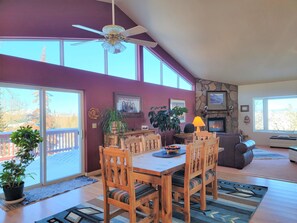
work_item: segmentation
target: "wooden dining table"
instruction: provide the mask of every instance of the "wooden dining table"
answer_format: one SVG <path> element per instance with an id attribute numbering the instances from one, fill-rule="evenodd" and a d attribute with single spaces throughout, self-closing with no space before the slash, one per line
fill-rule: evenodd
<path id="1" fill-rule="evenodd" d="M 185 154 L 179 156 L 168 158 L 164 158 L 156 157 L 151 154 L 155 153 L 160 151 L 151 151 L 153 152 L 142 153 L 138 155 L 134 155 L 132 159 L 133 167 L 133 171 L 137 173 L 146 174 L 151 183 L 161 186 L 161 216 L 162 222 L 172 222 L 172 174 L 177 171 L 182 169 L 185 165 Z M 182 149 L 186 147 L 185 145 L 181 145 Z"/>
<path id="2" fill-rule="evenodd" d="M 152 154 L 160 151 L 153 151 L 145 153 L 138 154 L 133 156 L 132 160 L 133 166 L 133 170 L 137 178 L 137 173 L 139 173 L 139 179 L 146 177 L 145 181 L 148 181 L 161 187 L 161 216 L 162 222 L 166 223 L 168 222 L 172 222 L 172 177 L 173 173 L 184 168 L 185 167 L 186 155 L 184 154 L 178 156 L 167 158 L 162 158 L 153 156 Z M 180 147 L 185 149 L 187 145 L 179 145 Z M 223 151 L 223 148 L 219 148 L 219 152 Z"/>

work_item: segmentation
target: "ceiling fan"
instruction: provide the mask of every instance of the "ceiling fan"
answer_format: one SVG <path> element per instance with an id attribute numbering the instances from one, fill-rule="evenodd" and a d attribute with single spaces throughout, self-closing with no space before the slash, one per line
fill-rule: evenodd
<path id="1" fill-rule="evenodd" d="M 112 0 L 112 25 L 107 25 L 103 27 L 102 31 L 96 30 L 85 26 L 79 25 L 71 25 L 74 27 L 95 33 L 96 33 L 104 37 L 105 38 L 100 38 L 95 40 L 98 41 L 103 41 L 102 46 L 105 49 L 109 52 L 115 54 L 122 52 L 127 48 L 121 43 L 124 42 L 128 42 L 133 43 L 144 46 L 150 47 L 154 47 L 158 44 L 155 42 L 148 41 L 132 38 L 129 37 L 131 36 L 147 32 L 147 31 L 148 30 L 141 26 L 137 26 L 126 30 L 123 26 L 115 25 L 115 19 L 114 0 Z"/>

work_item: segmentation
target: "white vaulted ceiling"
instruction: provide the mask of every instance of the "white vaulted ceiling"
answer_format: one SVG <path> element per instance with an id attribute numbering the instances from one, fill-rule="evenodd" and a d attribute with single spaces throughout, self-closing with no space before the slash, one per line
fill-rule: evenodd
<path id="1" fill-rule="evenodd" d="M 131 18 L 134 22 L 147 28 L 150 36 L 182 65 L 197 78 L 212 80 L 239 85 L 272 82 L 290 80 L 297 80 L 297 0 L 116 0 L 116 5 Z M 103 0 L 109 2 L 111 0 Z"/>

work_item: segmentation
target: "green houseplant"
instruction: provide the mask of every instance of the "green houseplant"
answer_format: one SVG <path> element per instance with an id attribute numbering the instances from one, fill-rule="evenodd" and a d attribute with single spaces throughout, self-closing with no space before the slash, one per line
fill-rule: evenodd
<path id="1" fill-rule="evenodd" d="M 25 174 L 26 167 L 31 164 L 34 160 L 36 155 L 33 149 L 37 148 L 39 143 L 43 141 L 42 137 L 40 136 L 39 131 L 33 130 L 31 126 L 25 126 L 27 127 L 22 126 L 16 131 L 11 134 L 11 142 L 15 144 L 19 148 L 14 158 L 10 160 L 6 161 L 2 164 L 3 170 L 0 174 L 0 185 L 3 189 L 6 201 L 18 200 L 18 199 L 22 198 L 23 194 L 24 182 L 26 175 L 33 176 L 30 174 Z"/>
<path id="2" fill-rule="evenodd" d="M 115 109 L 111 108 L 112 109 L 107 109 L 104 113 L 101 122 L 102 128 L 104 133 L 108 134 L 109 133 L 116 134 L 125 132 L 127 129 L 127 124 L 124 120 L 124 118 L 121 112 L 120 112 Z"/>
<path id="3" fill-rule="evenodd" d="M 180 116 L 188 111 L 186 107 L 179 107 L 177 106 L 171 109 L 167 109 L 167 107 L 165 106 L 162 106 L 158 107 L 151 107 L 150 111 L 148 115 L 150 122 L 154 128 L 159 128 L 160 132 L 164 132 L 172 130 L 175 130 L 176 134 L 180 132 L 180 121 L 179 116 Z M 165 146 L 166 144 L 166 133 L 165 135 Z"/>

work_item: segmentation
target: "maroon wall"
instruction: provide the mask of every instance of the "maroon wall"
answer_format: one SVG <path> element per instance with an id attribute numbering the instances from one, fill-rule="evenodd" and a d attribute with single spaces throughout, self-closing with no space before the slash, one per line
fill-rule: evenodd
<path id="1" fill-rule="evenodd" d="M 0 55 L 0 82 L 34 85 L 50 87 L 80 90 L 84 91 L 84 105 L 85 141 L 86 163 L 86 171 L 89 172 L 98 169 L 99 165 L 98 146 L 103 144 L 103 135 L 101 129 L 92 129 L 91 126 L 94 121 L 87 118 L 87 110 L 93 106 L 102 110 L 113 107 L 113 92 L 119 92 L 141 96 L 143 103 L 144 118 L 130 118 L 128 121 L 130 128 L 139 129 L 141 124 L 149 124 L 147 114 L 151 106 L 169 105 L 169 98 L 182 99 L 186 100 L 186 105 L 189 111 L 186 117 L 188 123 L 193 120 L 195 108 L 195 91 L 188 91 L 151 84 L 98 74 L 90 72 L 23 59 Z M 79 24 L 101 29 L 106 23 L 110 23 L 111 17 L 110 13 L 111 9 L 110 4 L 94 1 L 96 0 L 28 0 L 24 1 L 10 0 L 2 0 L 0 3 L 0 36 L 70 37 L 89 37 L 93 38 L 98 36 L 91 33 L 82 31 L 71 27 L 71 24 Z M 164 60 L 169 62 L 173 67 L 194 84 L 196 79 L 182 67 L 159 46 L 155 50 Z M 116 14 L 116 23 L 128 28 L 136 25 L 123 13 L 117 9 Z M 146 35 L 141 35 L 140 38 L 150 40 L 150 37 Z"/>

